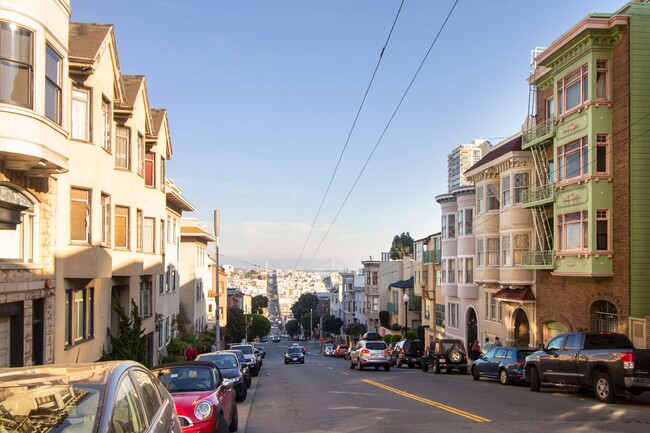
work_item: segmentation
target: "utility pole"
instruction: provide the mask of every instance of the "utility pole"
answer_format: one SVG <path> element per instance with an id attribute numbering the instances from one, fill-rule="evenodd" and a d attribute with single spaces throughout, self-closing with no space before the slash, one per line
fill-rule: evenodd
<path id="1" fill-rule="evenodd" d="M 218 246 L 220 223 L 220 210 L 214 210 L 214 222 L 215 244 L 216 281 L 215 300 L 216 333 L 215 344 L 217 351 L 221 350 L 220 339 L 220 297 L 219 274 L 219 244 Z"/>
<path id="2" fill-rule="evenodd" d="M 310 339 L 313 343 L 313 309 L 310 309 Z"/>

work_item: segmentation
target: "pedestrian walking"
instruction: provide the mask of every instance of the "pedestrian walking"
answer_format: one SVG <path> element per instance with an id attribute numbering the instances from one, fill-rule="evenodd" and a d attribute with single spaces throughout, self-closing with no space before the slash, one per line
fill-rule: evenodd
<path id="1" fill-rule="evenodd" d="M 502 347 L 502 343 L 500 341 L 498 336 L 496 337 L 495 338 L 495 342 L 493 346 L 494 347 Z"/>
<path id="2" fill-rule="evenodd" d="M 486 337 L 485 339 L 485 343 L 483 344 L 483 348 L 482 353 L 486 353 L 490 350 L 492 349 L 493 345 L 490 341 L 489 337 Z"/>
<path id="3" fill-rule="evenodd" d="M 217 347 L 216 344 L 213 343 L 211 347 L 211 352 L 215 352 L 217 351 Z"/>

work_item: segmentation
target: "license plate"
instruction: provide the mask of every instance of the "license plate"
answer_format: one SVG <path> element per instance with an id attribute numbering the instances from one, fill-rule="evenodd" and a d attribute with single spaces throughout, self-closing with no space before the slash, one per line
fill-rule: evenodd
<path id="1" fill-rule="evenodd" d="M 298 361 L 298 358 L 292 358 L 293 361 Z"/>

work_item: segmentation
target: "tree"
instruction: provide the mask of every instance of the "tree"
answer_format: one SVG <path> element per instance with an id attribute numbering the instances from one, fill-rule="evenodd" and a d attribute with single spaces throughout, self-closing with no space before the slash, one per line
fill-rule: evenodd
<path id="1" fill-rule="evenodd" d="M 333 315 L 329 315 L 323 319 L 323 331 L 335 335 L 340 335 L 341 329 L 343 323 L 341 319 Z"/>
<path id="2" fill-rule="evenodd" d="M 245 319 L 243 311 L 241 309 L 234 307 L 229 307 L 227 311 L 228 317 L 224 338 L 226 343 L 232 343 L 241 342 L 245 337 L 246 330 L 245 325 Z"/>
<path id="3" fill-rule="evenodd" d="M 292 337 L 299 335 L 301 331 L 299 322 L 294 319 L 292 319 L 286 322 L 286 332 Z"/>
<path id="4" fill-rule="evenodd" d="M 101 360 L 134 360 L 146 366 L 150 366 L 146 354 L 146 339 L 143 328 L 138 306 L 132 298 L 131 301 L 131 315 L 127 315 L 126 310 L 119 301 L 112 302 L 112 308 L 118 315 L 118 331 L 117 335 L 113 335 L 109 327 L 107 333 L 113 350 L 107 354 L 102 348 L 102 353 Z"/>
<path id="5" fill-rule="evenodd" d="M 349 336 L 353 338 L 354 340 L 358 340 L 366 331 L 367 333 L 367 329 L 365 324 L 357 323 L 350 323 L 345 329 L 345 333 Z"/>
<path id="6" fill-rule="evenodd" d="M 260 314 L 250 314 L 248 320 L 248 339 L 252 340 L 269 334 L 271 329 L 271 324 L 268 318 Z"/>
<path id="7" fill-rule="evenodd" d="M 301 322 L 306 337 L 311 339 L 313 330 L 319 324 L 320 320 L 320 316 L 318 315 L 312 310 L 307 312 L 306 314 L 302 316 Z"/>
<path id="8" fill-rule="evenodd" d="M 318 304 L 318 298 L 314 295 L 310 293 L 303 293 L 299 298 L 293 305 L 291 309 L 293 316 L 296 320 L 300 321 L 304 315 L 308 314 L 311 310 L 315 311 Z"/>
<path id="9" fill-rule="evenodd" d="M 266 296 L 262 295 L 255 295 L 251 300 L 251 312 L 257 314 L 261 314 L 263 313 L 263 309 L 268 308 L 269 302 L 269 300 Z"/>
<path id="10" fill-rule="evenodd" d="M 384 327 L 389 327 L 390 313 L 385 310 L 381 310 L 383 311 L 379 311 L 379 317 L 380 325 Z"/>
<path id="11" fill-rule="evenodd" d="M 393 239 L 392 245 L 390 251 L 390 258 L 393 260 L 399 260 L 404 258 L 404 255 L 408 255 L 413 253 L 413 239 L 409 232 L 403 233 L 400 235 L 395 235 Z"/>

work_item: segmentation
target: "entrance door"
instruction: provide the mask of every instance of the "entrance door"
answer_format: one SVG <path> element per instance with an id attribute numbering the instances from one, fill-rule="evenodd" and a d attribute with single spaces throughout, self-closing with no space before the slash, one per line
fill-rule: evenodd
<path id="1" fill-rule="evenodd" d="M 466 346 L 467 344 L 466 350 L 469 352 L 474 341 L 478 340 L 477 316 L 475 310 L 472 308 L 470 308 L 467 313 L 467 324 L 466 329 L 467 335 Z"/>
<path id="2" fill-rule="evenodd" d="M 515 313 L 514 328 L 514 343 L 515 347 L 525 348 L 529 347 L 530 343 L 530 327 L 527 315 L 523 309 L 519 308 Z"/>

